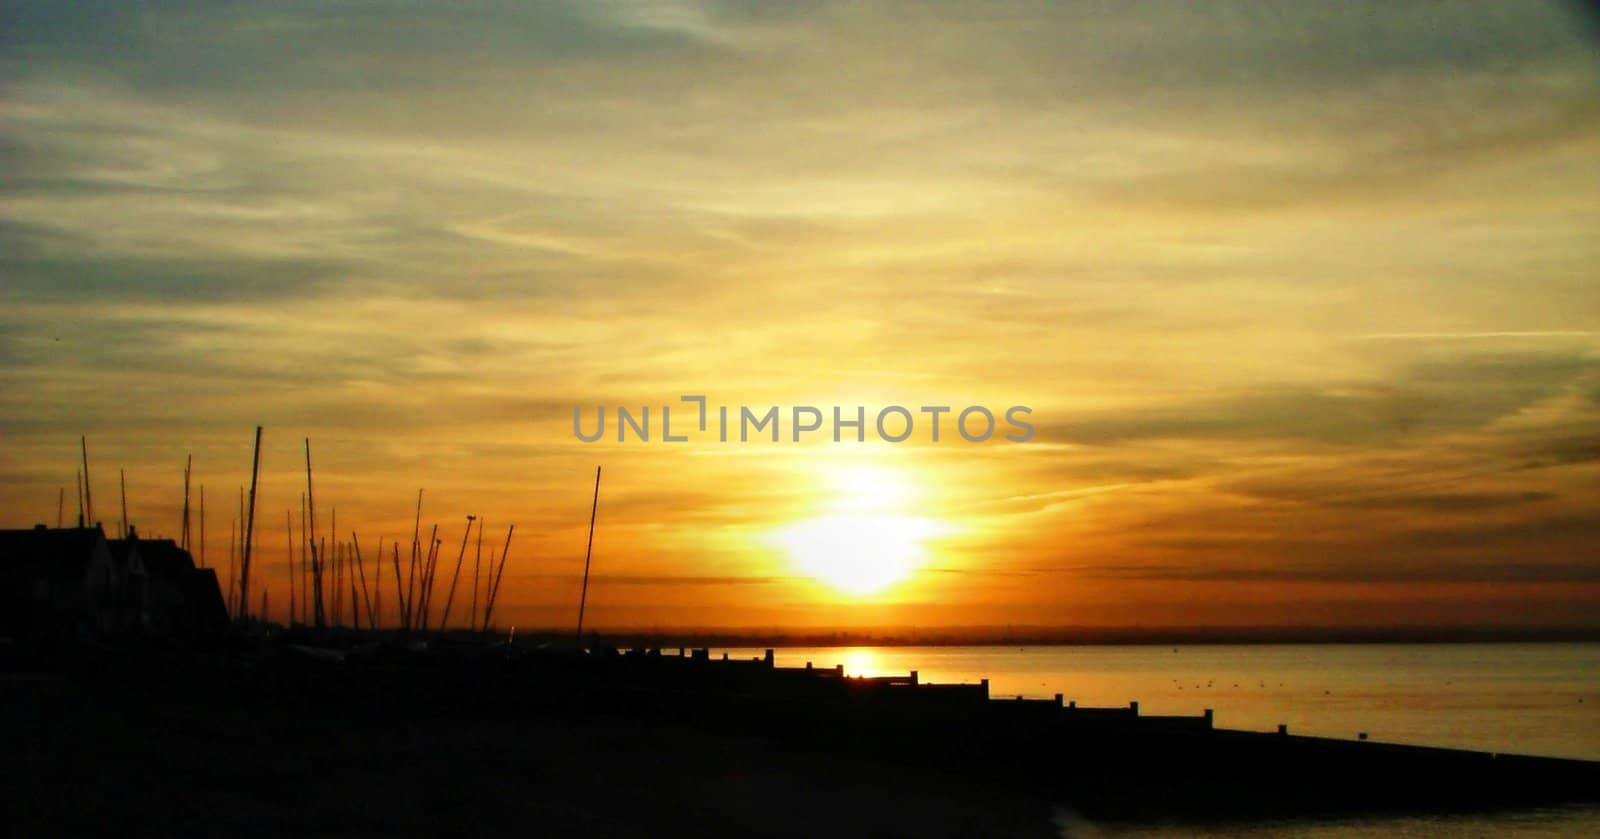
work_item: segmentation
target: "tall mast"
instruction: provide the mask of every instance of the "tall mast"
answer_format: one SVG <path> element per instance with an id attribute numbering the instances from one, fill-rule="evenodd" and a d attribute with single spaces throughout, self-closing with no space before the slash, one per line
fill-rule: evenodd
<path id="1" fill-rule="evenodd" d="M 467 517 L 467 527 L 462 541 L 447 597 L 439 628 L 442 632 L 448 628 L 448 621 L 464 557 L 464 553 L 476 516 L 470 513 Z M 470 617 L 468 624 L 470 629 L 471 622 Z"/>
<path id="2" fill-rule="evenodd" d="M 186 464 L 184 470 L 184 489 L 181 526 L 180 533 L 180 548 L 186 551 L 191 550 L 190 503 L 190 485 L 192 462 L 192 453 L 186 457 Z"/>
<path id="3" fill-rule="evenodd" d="M 414 622 L 416 578 L 416 567 L 420 552 L 420 516 L 422 508 L 423 489 L 419 488 L 411 553 L 408 569 L 408 579 L 404 602 L 404 614 L 403 628 L 409 630 Z"/>
<path id="4" fill-rule="evenodd" d="M 371 629 L 376 629 L 372 603 L 364 573 L 364 565 L 359 546 L 359 541 L 357 533 L 352 530 L 352 545 L 354 557 L 362 598 L 368 617 L 368 624 Z M 381 540 L 378 555 L 380 561 L 378 565 L 381 570 Z M 359 629 L 359 615 L 355 625 Z"/>
<path id="5" fill-rule="evenodd" d="M 336 628 L 342 627 L 343 607 L 341 600 L 342 594 L 340 588 L 341 574 L 342 544 L 337 541 L 335 533 L 335 541 L 331 555 L 331 575 L 329 581 L 329 605 L 331 625 Z"/>
<path id="6" fill-rule="evenodd" d="M 81 441 L 83 468 L 83 480 L 84 502 L 88 523 L 94 523 L 90 474 L 87 455 L 86 436 L 82 436 Z"/>
<path id="7" fill-rule="evenodd" d="M 294 539 L 292 515 L 292 511 L 286 508 L 286 532 L 289 586 L 288 591 L 288 619 L 287 626 L 291 627 L 295 624 L 296 611 L 294 549 Z"/>
<path id="8" fill-rule="evenodd" d="M 308 537 L 306 529 L 306 495 L 302 492 L 301 499 L 300 538 L 301 547 L 300 580 L 300 614 L 302 622 L 309 621 L 310 584 L 309 571 L 307 564 L 307 553 Z"/>
<path id="9" fill-rule="evenodd" d="M 339 608 L 340 616 L 340 625 L 353 620 L 354 616 L 347 614 L 345 605 L 342 601 L 345 595 L 344 589 L 346 584 L 352 578 L 351 569 L 351 557 L 348 543 L 339 542 L 338 547 L 338 572 L 336 579 L 338 588 L 335 595 L 342 599 Z"/>
<path id="10" fill-rule="evenodd" d="M 226 603 L 230 616 L 234 615 L 235 573 L 235 528 L 236 520 L 230 520 L 229 552 L 229 563 L 227 597 Z"/>
<path id="11" fill-rule="evenodd" d="M 344 607 L 339 600 L 339 508 L 331 508 L 328 512 L 328 533 L 333 536 L 333 568 L 329 568 L 333 574 L 328 582 L 328 589 L 333 600 L 328 606 L 328 620 L 333 621 L 334 626 L 339 626 L 339 622 L 344 614 Z M 323 556 L 323 564 L 329 561 Z"/>
<path id="12" fill-rule="evenodd" d="M 121 501 L 121 509 L 120 538 L 127 539 L 127 526 L 128 524 L 125 481 L 125 471 L 119 467 L 119 482 Z"/>
<path id="13" fill-rule="evenodd" d="M 438 525 L 434 523 L 430 536 L 429 551 L 423 564 L 422 578 L 420 597 L 420 628 L 423 633 L 427 632 L 431 607 L 431 596 L 434 578 L 433 572 L 438 548 L 441 542 L 437 537 Z"/>
<path id="14" fill-rule="evenodd" d="M 339 582 L 341 546 L 336 537 L 331 552 L 327 552 L 328 571 L 327 590 L 326 594 L 330 625 L 336 629 L 341 626 L 342 616 L 342 606 L 340 600 Z"/>
<path id="15" fill-rule="evenodd" d="M 509 526 L 505 543 L 501 553 L 497 571 L 494 575 L 485 609 L 483 629 L 486 634 L 489 629 L 492 616 L 492 611 L 497 600 L 497 596 L 504 572 L 511 540 L 515 524 Z"/>
<path id="16" fill-rule="evenodd" d="M 431 616 L 432 598 L 436 588 L 437 572 L 438 563 L 442 552 L 443 539 L 435 535 L 433 539 L 433 545 L 428 564 L 428 589 L 425 604 L 426 614 Z M 438 526 L 436 523 L 433 527 L 433 533 L 437 534 Z"/>
<path id="17" fill-rule="evenodd" d="M 479 598 L 480 571 L 484 523 L 481 519 L 478 523 L 478 537 L 475 550 L 475 557 L 472 594 L 469 618 L 467 623 L 469 630 L 477 625 L 477 617 Z"/>
<path id="18" fill-rule="evenodd" d="M 581 592 L 577 628 L 577 638 L 580 648 L 582 644 L 582 635 L 586 603 L 587 588 L 589 583 L 592 549 L 598 502 L 598 496 L 601 474 L 601 467 L 597 466 L 596 477 L 586 553 L 584 574 Z"/>
<path id="19" fill-rule="evenodd" d="M 358 593 L 355 575 L 346 573 L 349 580 L 351 610 L 351 629 L 359 631 L 360 625 L 360 605 L 358 602 Z M 347 558 L 347 565 L 349 561 Z"/>
<path id="20" fill-rule="evenodd" d="M 311 451 L 308 437 L 305 441 L 307 487 L 306 499 L 310 532 L 308 542 L 311 559 L 311 569 L 313 578 L 314 624 L 317 629 L 322 629 L 325 624 L 325 613 L 323 601 L 321 555 L 317 542 L 315 523 L 315 510 L 312 474 Z"/>
<path id="21" fill-rule="evenodd" d="M 236 538 L 240 557 L 243 558 L 244 546 L 245 490 L 242 485 L 239 489 L 239 507 L 238 526 Z M 242 619 L 247 611 L 248 604 L 243 602 L 241 598 L 235 596 L 235 603 L 238 613 L 237 617 Z M 234 569 L 230 567 L 230 572 L 236 584 L 242 579 Z"/>
<path id="22" fill-rule="evenodd" d="M 251 482 L 249 493 L 249 504 L 245 526 L 245 533 L 241 564 L 241 613 L 247 608 L 251 553 L 253 542 L 253 523 L 256 501 L 262 426 L 257 426 L 255 430 L 255 438 L 252 462 Z M 265 619 L 264 613 L 261 617 Z"/>
<path id="23" fill-rule="evenodd" d="M 320 626 L 324 619 L 331 618 L 336 626 L 337 618 L 332 615 L 332 608 L 337 606 L 336 602 L 328 605 L 324 590 L 323 574 L 316 581 L 316 591 L 318 595 L 318 606 L 319 610 L 318 617 Z M 327 570 L 321 567 L 327 562 L 327 552 L 326 535 L 318 539 L 316 543 L 316 554 L 318 558 L 318 569 Z"/>
<path id="24" fill-rule="evenodd" d="M 333 561 L 331 570 L 330 591 L 332 599 L 330 605 L 332 626 L 338 627 L 342 625 L 343 609 L 340 586 L 342 569 L 342 544 L 337 541 L 337 507 L 333 505 L 330 509 L 330 523 L 329 536 L 334 539 Z"/>
<path id="25" fill-rule="evenodd" d="M 82 528 L 86 526 L 85 510 L 83 492 L 84 491 L 83 474 L 81 470 L 77 470 L 77 481 L 78 528 Z"/>
<path id="26" fill-rule="evenodd" d="M 381 620 L 382 610 L 382 587 L 381 583 L 382 569 L 382 545 L 383 537 L 380 535 L 375 558 L 375 576 L 372 587 L 372 614 L 371 627 L 375 632 Z"/>
<path id="27" fill-rule="evenodd" d="M 392 544 L 393 569 L 394 573 L 394 585 L 396 589 L 396 598 L 399 617 L 397 623 L 401 629 L 406 629 L 409 625 L 408 607 L 405 598 L 405 593 L 402 587 L 400 568 L 400 562 L 398 554 L 398 540 Z"/>

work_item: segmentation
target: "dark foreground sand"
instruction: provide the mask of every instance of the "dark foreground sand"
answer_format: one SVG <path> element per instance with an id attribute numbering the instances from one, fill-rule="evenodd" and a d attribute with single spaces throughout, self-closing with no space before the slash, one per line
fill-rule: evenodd
<path id="1" fill-rule="evenodd" d="M 0 675 L 0 745 L 9 834 L 20 836 L 107 834 L 258 836 L 314 835 L 723 836 L 1051 836 L 1049 803 L 936 773 L 640 721 L 552 711 L 477 719 L 470 713 L 429 714 L 397 708 L 312 713 L 263 703 L 220 702 L 200 691 L 169 687 L 92 684 L 78 677 Z"/>

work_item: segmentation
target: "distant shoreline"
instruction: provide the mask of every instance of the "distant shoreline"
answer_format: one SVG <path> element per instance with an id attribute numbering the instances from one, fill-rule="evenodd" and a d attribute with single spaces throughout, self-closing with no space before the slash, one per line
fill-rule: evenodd
<path id="1" fill-rule="evenodd" d="M 1008 628 L 974 627 L 943 629 L 905 629 L 818 631 L 790 631 L 771 629 L 698 629 L 676 630 L 642 629 L 596 630 L 585 634 L 614 646 L 687 647 L 992 646 L 1166 646 L 1199 645 L 1348 644 L 1583 643 L 1600 642 L 1600 627 L 1516 628 L 1479 627 L 1469 628 L 1406 627 L 1374 628 L 1300 628 L 1214 627 L 1174 628 Z M 572 633 L 548 628 L 518 630 L 518 638 L 570 638 Z"/>

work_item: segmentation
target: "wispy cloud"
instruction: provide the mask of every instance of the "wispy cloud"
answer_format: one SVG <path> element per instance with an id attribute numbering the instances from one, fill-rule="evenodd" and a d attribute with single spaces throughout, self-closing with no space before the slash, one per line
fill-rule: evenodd
<path id="1" fill-rule="evenodd" d="M 1398 341 L 1465 341 L 1511 339 L 1540 339 L 1544 338 L 1559 339 L 1600 337 L 1600 331 L 1584 330 L 1546 330 L 1544 331 L 1517 331 L 1402 333 L 1372 334 L 1354 336 L 1352 340 L 1375 341 L 1393 340 Z"/>
<path id="2" fill-rule="evenodd" d="M 30 524 L 73 479 L 76 435 L 88 432 L 104 461 L 127 466 L 138 517 L 174 520 L 174 463 L 198 450 L 213 491 L 241 483 L 240 437 L 266 423 L 271 505 L 297 507 L 302 436 L 314 437 L 342 516 L 393 536 L 409 531 L 412 484 L 427 485 L 431 504 L 522 523 L 518 544 L 549 576 L 518 581 L 513 603 L 541 616 L 566 608 L 594 460 L 606 460 L 605 522 L 620 610 L 680 617 L 719 608 L 754 619 L 817 621 L 833 616 L 759 537 L 809 508 L 823 471 L 854 459 L 889 463 L 929 489 L 926 511 L 964 524 L 933 563 L 969 589 L 911 586 L 871 619 L 1002 621 L 1069 613 L 1141 621 L 1180 596 L 1139 587 L 1273 579 L 1304 586 L 1507 578 L 1565 588 L 1589 582 L 1568 521 L 1594 503 L 1600 416 L 1600 325 L 1593 266 L 1600 262 L 1600 121 L 1593 103 L 1600 72 L 1580 11 L 1554 4 L 1050 4 L 1018 1 L 973 6 L 887 2 L 751 5 L 714 2 L 219 5 L 7 3 L 0 45 L 0 501 Z M 1040 433 L 1033 448 L 931 446 L 839 451 L 585 446 L 570 438 L 571 404 L 651 404 L 702 391 L 729 404 L 1031 404 Z M 1418 556 L 1403 575 L 1373 570 L 1373 551 Z M 1481 536 L 1486 547 L 1464 566 L 1446 535 Z M 761 605 L 715 593 L 761 579 Z M 1315 570 L 1294 572 L 1298 545 L 1317 554 Z"/>

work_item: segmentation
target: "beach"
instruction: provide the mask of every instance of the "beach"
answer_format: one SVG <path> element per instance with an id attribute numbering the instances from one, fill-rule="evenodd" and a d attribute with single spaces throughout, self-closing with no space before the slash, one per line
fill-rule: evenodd
<path id="1" fill-rule="evenodd" d="M 526 696 L 450 671 L 359 669 L 285 656 L 285 648 L 264 657 L 146 654 L 77 662 L 51 674 L 7 674 L 3 685 L 8 788 L 16 793 L 13 821 L 24 834 L 88 833 L 120 821 L 160 834 L 645 836 L 680 833 L 735 836 L 1121 836 L 1166 839 L 1187 836 L 1327 837 L 1505 835 L 1529 837 L 1583 835 L 1600 826 L 1595 806 L 1526 807 L 1472 812 L 1309 813 L 1248 820 L 1142 818 L 1138 804 L 1107 819 L 1096 801 L 1067 786 L 1018 784 L 1010 766 L 970 766 L 960 772 L 837 742 L 837 738 L 785 735 L 783 720 L 748 729 L 704 717 L 676 719 L 660 712 L 624 713 L 560 699 L 563 683 Z M 1098 647 L 778 648 L 773 655 L 780 668 L 832 661 L 868 677 L 916 661 L 926 682 L 962 681 L 970 669 L 988 673 L 997 698 L 1031 680 L 1048 689 L 1060 685 L 1098 703 L 1116 691 L 1140 691 L 1198 669 L 1308 681 L 1247 713 L 1290 710 L 1315 723 L 1341 720 L 1316 704 L 1324 683 L 1336 685 L 1377 724 L 1426 715 L 1444 716 L 1421 745 L 1442 745 L 1462 707 L 1476 709 L 1471 735 L 1533 750 L 1562 738 L 1581 757 L 1596 735 L 1586 709 L 1539 716 L 1545 731 L 1526 723 L 1529 695 L 1587 695 L 1597 645 L 1474 645 L 1250 646 L 1225 647 Z M 1424 707 L 1403 707 L 1420 683 L 1437 684 Z M 1424 674 L 1405 662 L 1418 656 L 1436 663 Z M 1218 716 L 1238 713 L 1219 702 Z"/>
<path id="2" fill-rule="evenodd" d="M 259 701 L 240 703 L 235 692 L 213 691 L 192 679 L 173 684 L 108 683 L 92 676 L 5 676 L 3 683 L 5 783 L 13 805 L 7 817 L 14 835 L 95 835 L 111 829 L 156 835 L 533 836 L 619 837 L 677 835 L 796 837 L 824 836 L 1054 836 L 1048 801 L 890 762 L 880 763 L 666 724 L 595 714 L 531 711 L 512 715 L 456 709 L 418 713 L 410 703 L 361 707 Z"/>

